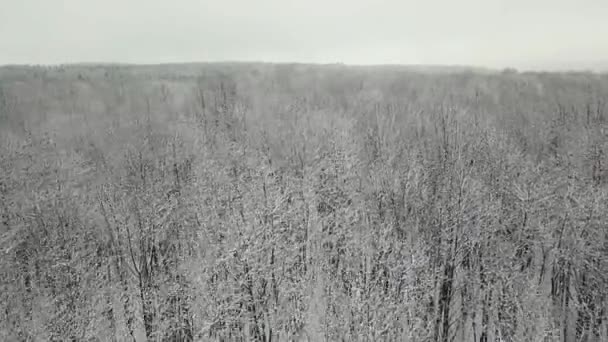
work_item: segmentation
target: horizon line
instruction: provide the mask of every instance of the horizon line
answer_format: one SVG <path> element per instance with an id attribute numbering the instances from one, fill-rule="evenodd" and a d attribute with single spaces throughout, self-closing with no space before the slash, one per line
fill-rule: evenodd
<path id="1" fill-rule="evenodd" d="M 256 64 L 279 65 L 338 66 L 361 68 L 369 67 L 373 68 L 386 67 L 413 68 L 450 69 L 462 69 L 462 71 L 477 71 L 494 72 L 498 73 L 506 71 L 514 71 L 520 73 L 592 73 L 603 74 L 608 73 L 608 66 L 596 68 L 587 67 L 573 68 L 519 68 L 511 66 L 499 67 L 493 67 L 478 65 L 454 64 L 441 64 L 431 63 L 427 64 L 415 63 L 408 64 L 404 63 L 372 63 L 368 64 L 339 62 L 315 62 L 281 61 L 245 60 L 223 60 L 201 61 L 185 61 L 163 62 L 127 62 L 89 61 L 73 62 L 51 63 L 0 63 L 0 68 L 23 67 L 58 67 L 101 66 L 143 67 L 176 66 L 198 64 Z"/>

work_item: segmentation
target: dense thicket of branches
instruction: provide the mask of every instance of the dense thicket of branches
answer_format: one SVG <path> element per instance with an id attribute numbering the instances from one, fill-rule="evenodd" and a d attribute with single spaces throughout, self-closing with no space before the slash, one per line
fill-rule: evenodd
<path id="1" fill-rule="evenodd" d="M 356 68 L 329 66 L 227 64 L 151 67 L 0 68 L 0 341 L 132 341 L 277 341 L 298 340 L 325 341 L 608 341 L 608 76 L 585 74 L 541 74 L 449 72 L 425 73 L 396 68 Z"/>

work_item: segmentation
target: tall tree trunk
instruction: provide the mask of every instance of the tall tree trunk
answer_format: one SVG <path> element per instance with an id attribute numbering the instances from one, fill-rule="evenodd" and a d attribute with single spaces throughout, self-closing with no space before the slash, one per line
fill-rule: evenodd
<path id="1" fill-rule="evenodd" d="M 128 332 L 131 337 L 132 341 L 136 341 L 135 336 L 135 331 L 134 327 L 135 321 L 135 315 L 129 292 L 128 275 L 127 271 L 125 267 L 125 262 L 121 255 L 117 260 L 115 267 L 119 276 L 119 281 L 121 289 L 121 301 L 123 305 L 123 308 L 126 321 L 126 325 Z"/>
<path id="2" fill-rule="evenodd" d="M 153 307 L 153 303 L 150 297 L 151 291 L 150 281 L 147 276 L 141 275 L 139 281 L 139 291 L 141 303 L 143 319 L 144 327 L 147 340 L 151 341 L 154 336 L 154 329 L 155 308 Z"/>
<path id="3" fill-rule="evenodd" d="M 115 314 L 114 309 L 114 305 L 113 292 L 111 289 L 107 289 L 105 293 L 106 307 L 105 315 L 108 320 L 110 333 L 111 334 L 110 339 L 111 342 L 117 342 L 117 327 Z M 107 278 L 108 284 L 112 284 L 112 272 L 111 265 L 107 264 Z"/>
<path id="4" fill-rule="evenodd" d="M 120 295 L 120 299 L 123 306 L 126 327 L 132 341 L 135 341 L 135 331 L 134 327 L 135 321 L 135 316 L 129 293 L 129 273 L 128 266 L 122 253 L 123 249 L 121 243 L 121 239 L 115 239 L 114 229 L 110 221 L 110 213 L 107 212 L 104 203 L 103 192 L 99 198 L 100 207 L 106 226 L 109 239 L 108 247 L 110 251 L 109 254 L 110 259 L 113 260 L 113 266 L 117 275 L 121 292 Z M 118 229 L 116 229 L 117 235 L 118 233 Z"/>
<path id="5" fill-rule="evenodd" d="M 440 311 L 441 317 L 441 341 L 445 342 L 449 342 L 450 330 L 450 309 L 452 298 L 453 288 L 454 266 L 450 260 L 444 267 L 444 272 L 441 286 L 439 304 Z"/>

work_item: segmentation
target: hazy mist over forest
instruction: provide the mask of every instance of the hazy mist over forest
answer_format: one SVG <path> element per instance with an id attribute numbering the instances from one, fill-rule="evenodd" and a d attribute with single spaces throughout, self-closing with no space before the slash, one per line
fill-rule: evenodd
<path id="1" fill-rule="evenodd" d="M 559 70 L 608 70 L 608 45 L 602 37 L 608 37 L 608 4 L 601 0 L 572 1 L 568 0 L 470 0 L 456 1 L 342 0 L 324 1 L 266 0 L 254 1 L 232 0 L 218 1 L 181 0 L 177 2 L 158 0 L 105 1 L 91 0 L 63 0 L 59 1 L 22 0 L 4 1 L 0 15 L 1 64 L 55 64 L 88 62 L 145 64 L 212 61 L 247 61 L 312 63 L 465 65 L 478 67 Z"/>

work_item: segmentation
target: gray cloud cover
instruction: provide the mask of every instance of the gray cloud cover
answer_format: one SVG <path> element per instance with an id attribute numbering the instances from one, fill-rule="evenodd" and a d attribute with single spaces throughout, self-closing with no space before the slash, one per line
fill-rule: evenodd
<path id="1" fill-rule="evenodd" d="M 555 69 L 608 69 L 608 3 L 604 0 L 472 0 L 450 1 L 428 0 L 422 1 L 400 0 L 311 0 L 305 1 L 283 0 L 173 0 L 0 0 L 0 64 L 22 63 L 47 64 L 78 62 L 107 62 L 152 63 L 229 60 L 249 61 L 304 62 L 363 64 L 451 64 L 483 66 L 497 68 L 505 67 Z"/>

